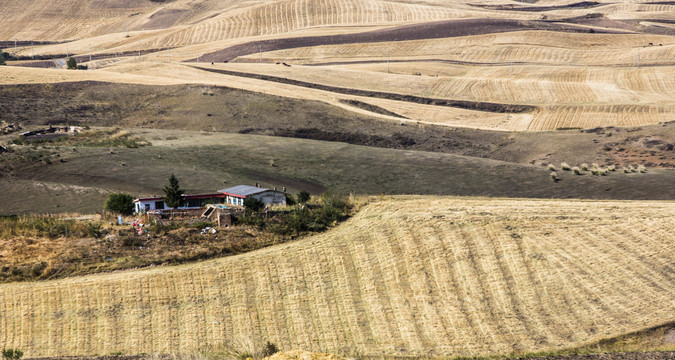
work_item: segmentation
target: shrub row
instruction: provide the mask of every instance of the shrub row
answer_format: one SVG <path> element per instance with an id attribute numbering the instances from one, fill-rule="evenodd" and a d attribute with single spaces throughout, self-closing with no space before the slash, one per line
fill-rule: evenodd
<path id="1" fill-rule="evenodd" d="M 348 217 L 351 206 L 345 200 L 333 194 L 325 193 L 316 203 L 310 204 L 299 204 L 285 211 L 273 214 L 271 217 L 266 217 L 259 213 L 247 213 L 237 219 L 237 223 L 242 224 L 253 225 L 277 235 L 286 236 L 298 236 L 307 232 L 319 232 L 323 231 Z M 303 200 L 308 200 L 304 195 L 299 197 Z"/>

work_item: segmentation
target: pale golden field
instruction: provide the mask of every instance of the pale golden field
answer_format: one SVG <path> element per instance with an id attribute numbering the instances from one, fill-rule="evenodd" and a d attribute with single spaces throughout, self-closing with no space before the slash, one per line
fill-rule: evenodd
<path id="1" fill-rule="evenodd" d="M 566 348 L 671 321 L 675 307 L 674 248 L 675 202 L 645 202 L 493 199 L 433 197 L 397 197 L 374 199 L 353 218 L 324 234 L 238 256 L 174 267 L 162 267 L 43 282 L 0 284 L 0 344 L 25 350 L 27 356 L 83 354 L 194 352 L 245 339 L 258 343 L 270 340 L 283 348 L 371 355 L 482 355 Z"/>
<path id="2" fill-rule="evenodd" d="M 57 74 L 3 69 L 0 73 L 0 84 L 35 82 L 95 80 L 155 84 L 193 83 L 226 86 L 302 99 L 317 100 L 385 120 L 399 121 L 395 118 L 344 104 L 341 100 L 356 100 L 380 107 L 419 123 L 509 131 L 534 131 L 605 126 L 640 126 L 675 120 L 675 38 L 671 21 L 675 16 L 675 5 L 642 1 L 602 2 L 596 7 L 566 7 L 576 1 L 540 1 L 535 4 L 515 4 L 505 1 L 442 1 L 412 2 L 347 0 L 219 1 L 211 0 L 156 3 L 145 0 L 70 1 L 55 7 L 42 0 L 32 0 L 27 4 L 0 0 L 0 17 L 5 25 L 0 31 L 0 40 L 8 41 L 8 51 L 15 53 L 10 41 L 69 41 L 64 43 L 31 46 L 19 44 L 18 56 L 76 54 L 86 56 L 80 60 L 94 70 L 93 74 Z M 421 38 L 401 41 L 350 42 L 330 45 L 292 46 L 261 52 L 247 50 L 232 59 L 238 64 L 215 63 L 215 68 L 268 75 L 339 87 L 443 99 L 536 106 L 536 110 L 515 114 L 461 109 L 369 97 L 346 95 L 253 79 L 202 72 L 179 66 L 179 62 L 190 60 L 196 65 L 211 65 L 199 59 L 220 50 L 256 41 L 287 42 L 300 37 L 347 35 L 398 27 L 464 19 L 500 19 L 530 21 L 550 21 L 547 26 L 569 25 L 580 31 L 520 30 L 440 38 L 426 38 L 437 30 L 431 30 Z M 105 59 L 87 60 L 89 52 Z M 271 65 L 286 60 L 292 67 Z M 143 53 L 139 60 L 133 55 L 140 49 Z"/>
<path id="3" fill-rule="evenodd" d="M 207 86 L 221 86 L 288 98 L 321 102 L 349 110 L 299 123 L 304 108 L 241 94 L 242 110 L 236 112 L 201 98 L 193 104 L 179 96 L 162 95 L 176 121 L 227 124 L 238 135 L 214 136 L 205 130 L 192 139 L 158 134 L 151 148 L 77 150 L 77 154 L 105 155 L 109 162 L 81 161 L 73 155 L 49 166 L 34 163 L 35 173 L 15 171 L 2 180 L 32 206 L 56 210 L 58 196 L 71 191 L 82 203 L 109 193 L 99 183 L 70 183 L 73 174 L 96 179 L 111 168 L 134 181 L 120 180 L 120 187 L 159 178 L 151 164 L 189 150 L 194 163 L 162 161 L 161 170 L 174 167 L 197 180 L 217 181 L 283 175 L 286 179 L 329 186 L 342 168 L 359 173 L 349 188 L 376 188 L 403 172 L 412 180 L 391 193 L 416 193 L 422 183 L 438 188 L 439 177 L 464 163 L 459 191 L 487 176 L 484 185 L 519 170 L 506 161 L 489 168 L 435 153 L 420 152 L 419 169 L 390 159 L 411 156 L 412 152 L 368 152 L 356 146 L 307 140 L 307 146 L 261 135 L 316 126 L 334 141 L 363 141 L 359 145 L 380 146 L 391 138 L 408 147 L 430 138 L 442 150 L 475 147 L 490 157 L 515 139 L 486 140 L 493 132 L 433 127 L 426 124 L 506 131 L 541 131 L 576 128 L 645 126 L 647 130 L 625 129 L 583 134 L 573 131 L 498 136 L 533 136 L 511 153 L 531 151 L 528 170 L 558 157 L 555 136 L 562 135 L 569 155 L 573 136 L 585 136 L 574 149 L 607 165 L 629 151 L 633 160 L 663 168 L 670 165 L 672 146 L 667 126 L 646 126 L 675 120 L 675 3 L 640 0 L 600 0 L 589 7 L 575 5 L 579 0 L 542 0 L 531 3 L 502 0 L 278 0 L 177 0 L 160 3 L 147 0 L 0 0 L 0 41 L 4 50 L 21 59 L 0 67 L 0 85 L 97 81 L 141 85 L 183 85 L 205 99 Z M 372 198 L 352 219 L 322 234 L 244 254 L 178 266 L 164 266 L 47 281 L 0 284 L 0 347 L 22 349 L 27 357 L 108 354 L 192 354 L 224 348 L 233 343 L 276 343 L 282 350 L 299 349 L 357 356 L 463 356 L 496 355 L 567 349 L 675 321 L 675 201 L 597 201 L 403 196 Z M 15 119 L 34 125 L 76 117 L 31 111 L 36 104 L 56 104 L 59 94 L 35 87 L 6 87 L 13 98 L 0 108 L 37 115 Z M 134 125 L 151 127 L 162 124 L 164 107 L 154 99 L 156 87 L 136 114 Z M 70 107 L 85 126 L 108 108 L 94 102 L 99 94 L 77 93 L 86 98 Z M 52 63 L 69 54 L 89 71 L 54 69 Z M 599 191 L 626 190 L 618 171 Z M 250 167 L 246 160 L 276 150 L 272 163 Z M 291 151 L 297 158 L 322 159 L 318 171 L 287 158 Z M 192 147 L 227 146 L 237 155 L 196 151 Z M 669 179 L 668 169 L 650 169 L 644 179 Z M 577 184 L 569 177 L 555 184 L 541 171 L 547 186 Z M 368 166 L 384 170 L 372 176 L 359 174 Z M 126 119 L 121 116 L 105 126 L 124 126 Z M 578 183 L 588 187 L 594 177 L 585 174 Z M 129 164 L 116 160 L 121 153 L 129 154 Z M 559 188 L 544 196 L 566 196 Z M 210 162 L 220 156 L 237 162 Z M 577 164 L 575 156 L 558 160 Z M 441 136 L 424 137 L 435 128 Z M 355 152 L 367 153 L 359 163 Z"/>

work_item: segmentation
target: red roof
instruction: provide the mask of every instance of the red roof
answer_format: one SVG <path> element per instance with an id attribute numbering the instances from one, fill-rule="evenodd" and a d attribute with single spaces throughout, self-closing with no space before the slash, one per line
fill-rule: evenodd
<path id="1" fill-rule="evenodd" d="M 236 194 L 224 192 L 220 193 L 224 196 L 228 195 L 234 197 L 245 199 L 247 198 L 247 196 Z"/>

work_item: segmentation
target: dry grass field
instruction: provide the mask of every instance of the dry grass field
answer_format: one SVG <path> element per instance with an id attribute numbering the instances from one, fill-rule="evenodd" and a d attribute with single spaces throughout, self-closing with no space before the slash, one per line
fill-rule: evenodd
<path id="1" fill-rule="evenodd" d="M 625 334 L 675 322 L 675 202 L 675 154 L 675 1 L 635 0 L 583 2 L 576 0 L 249 0 L 68 0 L 0 0 L 0 48 L 12 55 L 0 69 L 0 120 L 31 130 L 58 123 L 128 131 L 153 144 L 137 148 L 83 146 L 67 143 L 15 144 L 18 132 L 0 136 L 0 214 L 96 212 L 110 192 L 128 192 L 136 196 L 159 194 L 169 174 L 175 173 L 188 193 L 208 192 L 230 185 L 259 183 L 318 194 L 326 190 L 376 196 L 350 220 L 323 234 L 241 255 L 172 267 L 157 267 L 48 281 L 0 284 L 0 348 L 21 348 L 28 357 L 45 356 L 127 354 L 191 354 L 222 350 L 234 343 L 275 343 L 283 350 L 329 351 L 349 356 L 494 356 L 576 348 Z M 88 71 L 58 69 L 70 55 Z M 598 170 L 561 170 L 563 161 L 573 166 L 598 163 Z M 674 350 L 673 345 L 659 343 L 646 349 Z"/>
<path id="2" fill-rule="evenodd" d="M 256 344 L 270 340 L 281 347 L 369 355 L 485 355 L 563 349 L 672 321 L 675 304 L 674 238 L 670 236 L 675 223 L 675 204 L 671 202 L 563 201 L 463 198 L 397 197 L 374 199 L 352 219 L 325 234 L 247 254 L 195 264 L 122 272 L 35 283 L 0 284 L 0 344 L 25 350 L 28 356 L 123 353 L 191 353 L 245 338 Z"/>

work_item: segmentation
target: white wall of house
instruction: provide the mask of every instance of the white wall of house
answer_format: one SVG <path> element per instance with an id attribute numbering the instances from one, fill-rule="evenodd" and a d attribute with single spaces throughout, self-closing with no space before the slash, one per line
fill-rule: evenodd
<path id="1" fill-rule="evenodd" d="M 167 207 L 163 200 L 141 200 L 134 203 L 135 213 L 139 213 L 156 210 L 172 210 L 175 208 Z M 179 209 L 190 209 L 195 207 L 184 206 Z"/>
<path id="2" fill-rule="evenodd" d="M 227 195 L 225 199 L 225 203 L 230 205 L 234 205 L 243 206 L 243 203 L 244 199 L 242 198 L 229 195 Z"/>
<path id="3" fill-rule="evenodd" d="M 139 213 L 147 211 L 165 209 L 169 209 L 162 200 L 140 200 L 134 203 L 136 213 Z"/>

